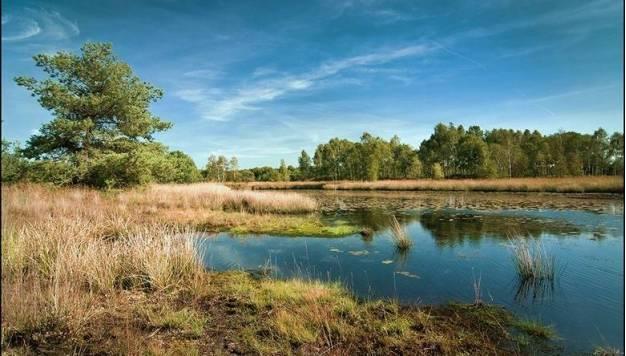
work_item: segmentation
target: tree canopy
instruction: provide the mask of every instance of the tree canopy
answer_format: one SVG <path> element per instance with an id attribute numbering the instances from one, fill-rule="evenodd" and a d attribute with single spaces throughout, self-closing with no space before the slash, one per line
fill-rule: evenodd
<path id="1" fill-rule="evenodd" d="M 23 76 L 15 78 L 17 84 L 24 87 L 37 99 L 41 106 L 53 113 L 53 120 L 44 124 L 27 142 L 21 153 L 25 158 L 51 165 L 69 167 L 72 175 L 68 182 L 111 187 L 125 186 L 155 181 L 192 181 L 198 179 L 199 175 L 192 160 L 182 152 L 168 152 L 166 147 L 154 141 L 154 134 L 169 129 L 172 125 L 151 113 L 149 105 L 163 97 L 163 91 L 142 80 L 134 74 L 130 66 L 114 56 L 111 43 L 86 43 L 78 54 L 59 52 L 52 54 L 40 54 L 33 57 L 36 65 L 47 75 L 41 80 Z"/>

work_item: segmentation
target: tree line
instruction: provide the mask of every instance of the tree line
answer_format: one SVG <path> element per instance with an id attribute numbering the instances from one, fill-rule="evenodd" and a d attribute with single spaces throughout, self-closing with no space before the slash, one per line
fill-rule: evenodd
<path id="1" fill-rule="evenodd" d="M 523 177 L 601 175 L 624 174 L 624 133 L 609 134 L 601 128 L 590 135 L 567 131 L 544 136 L 539 131 L 498 129 L 484 131 L 478 126 L 468 127 L 439 124 L 435 126 L 433 134 L 416 148 L 400 141 L 397 135 L 388 140 L 365 133 L 355 142 L 346 139 L 334 138 L 323 144 L 318 145 L 312 157 L 303 149 L 296 167 L 287 164 L 282 159 L 278 168 L 266 166 L 240 170 L 237 158 L 211 155 L 203 169 L 198 169 L 191 157 L 180 151 L 172 151 L 154 139 L 154 134 L 170 129 L 172 124 L 152 114 L 148 105 L 162 98 L 164 92 L 135 76 L 129 65 L 118 59 L 113 53 L 111 45 L 106 43 L 86 43 L 79 55 L 65 52 L 33 56 L 35 63 L 48 77 L 40 81 L 31 77 L 18 77 L 14 80 L 36 97 L 41 106 L 53 113 L 53 119 L 43 125 L 22 147 L 16 143 L 2 140 L 2 182 L 48 182 L 60 185 L 79 184 L 108 188 L 116 188 L 151 183 L 188 183 L 202 181 L 375 180 L 381 179 Z"/>
<path id="2" fill-rule="evenodd" d="M 312 158 L 304 149 L 298 159 L 298 167 L 289 167 L 292 171 L 291 176 L 303 180 L 364 180 L 373 181 L 381 179 L 456 178 L 550 177 L 594 175 L 624 175 L 624 134 L 616 132 L 609 136 L 601 127 L 591 134 L 572 132 L 560 132 L 544 136 L 539 131 L 502 129 L 483 130 L 478 126 L 471 126 L 466 129 L 461 125 L 439 123 L 429 138 L 422 141 L 417 149 L 401 141 L 397 135 L 388 140 L 365 133 L 355 142 L 346 139 L 332 138 L 326 143 L 318 145 Z"/>

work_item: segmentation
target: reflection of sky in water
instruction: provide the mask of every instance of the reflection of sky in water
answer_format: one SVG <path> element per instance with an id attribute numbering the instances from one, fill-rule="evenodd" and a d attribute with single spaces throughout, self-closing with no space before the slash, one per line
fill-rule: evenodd
<path id="1" fill-rule="evenodd" d="M 365 224 L 369 218 L 377 232 L 369 242 L 358 235 L 342 238 L 297 238 L 266 236 L 234 237 L 224 234 L 202 239 L 199 248 L 204 254 L 205 266 L 219 270 L 238 268 L 256 270 L 271 266 L 271 273 L 277 277 L 299 277 L 341 281 L 359 297 L 396 297 L 405 302 L 439 303 L 455 300 L 470 302 L 474 299 L 473 280 L 481 278 L 482 299 L 487 302 L 501 304 L 522 315 L 554 325 L 569 351 L 590 350 L 596 345 L 612 345 L 619 348 L 623 342 L 623 216 L 582 212 L 552 211 L 506 211 L 473 213 L 467 210 L 425 210 L 417 214 L 406 214 L 398 218 L 406 223 L 409 235 L 414 241 L 414 246 L 405 254 L 399 254 L 392 245 L 389 233 L 384 226 L 389 217 L 383 212 L 357 212 L 353 216 L 343 215 L 340 219 Z M 512 230 L 537 240 L 556 258 L 559 275 L 553 285 L 520 285 L 515 274 L 508 239 Z"/>

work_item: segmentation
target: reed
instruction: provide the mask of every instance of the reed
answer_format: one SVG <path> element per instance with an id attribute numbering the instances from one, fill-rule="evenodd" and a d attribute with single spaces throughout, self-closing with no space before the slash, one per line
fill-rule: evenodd
<path id="1" fill-rule="evenodd" d="M 392 238 L 394 243 L 396 247 L 399 251 L 405 251 L 411 248 L 413 244 L 412 240 L 409 238 L 405 227 L 400 224 L 397 219 L 393 214 L 390 221 L 390 229 L 392 233 Z"/>
<path id="2" fill-rule="evenodd" d="M 514 253 L 513 254 L 514 263 L 519 277 L 521 281 L 553 281 L 555 277 L 555 259 L 553 256 L 549 256 L 541 244 L 537 242 L 533 245 L 523 240 L 519 240 L 512 243 Z"/>

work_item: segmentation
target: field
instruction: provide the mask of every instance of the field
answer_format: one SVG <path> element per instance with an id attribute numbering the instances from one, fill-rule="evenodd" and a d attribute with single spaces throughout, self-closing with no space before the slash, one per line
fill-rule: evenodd
<path id="1" fill-rule="evenodd" d="M 221 231 L 238 228 L 252 230 L 298 228 L 303 222 L 326 228 L 317 218 L 315 201 L 295 193 L 234 191 L 220 185 L 202 184 L 185 186 L 151 186 L 145 189 L 111 192 L 74 188 L 52 188 L 36 185 L 2 186 L 2 352 L 11 354 L 72 353 L 132 354 L 313 353 L 348 354 L 362 353 L 451 354 L 467 353 L 476 354 L 519 353 L 533 336 L 524 323 L 499 307 L 483 305 L 401 306 L 392 301 L 358 301 L 340 285 L 305 279 L 278 280 L 253 278 L 246 272 L 211 272 L 204 269 L 192 240 L 184 235 L 199 230 Z"/>
<path id="2" fill-rule="evenodd" d="M 587 177 L 540 178 L 482 179 L 454 179 L 434 180 L 430 179 L 410 180 L 385 180 L 373 182 L 344 181 L 310 182 L 264 182 L 242 183 L 230 183 L 229 185 L 236 188 L 261 189 L 310 189 L 343 190 L 425 191 L 471 191 L 494 192 L 544 192 L 567 193 L 624 193 L 624 181 L 622 176 L 589 176 Z"/>

